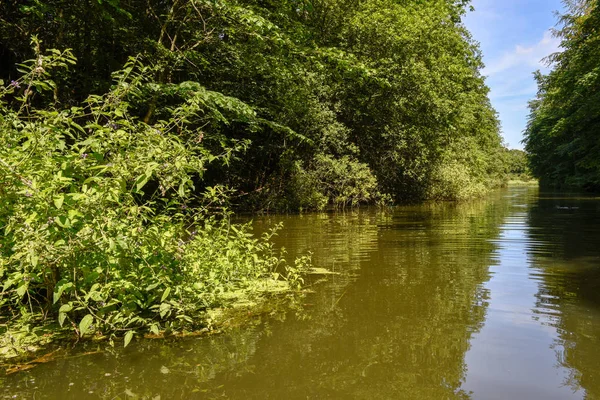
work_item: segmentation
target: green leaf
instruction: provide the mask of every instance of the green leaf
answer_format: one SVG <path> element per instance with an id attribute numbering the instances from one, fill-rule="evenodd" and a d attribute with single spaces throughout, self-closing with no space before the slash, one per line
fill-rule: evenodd
<path id="1" fill-rule="evenodd" d="M 162 303 L 160 306 L 159 311 L 160 317 L 163 318 L 169 313 L 171 309 L 171 305 L 167 303 Z"/>
<path id="2" fill-rule="evenodd" d="M 24 296 L 27 291 L 29 285 L 28 282 L 25 282 L 25 283 L 18 287 L 17 290 L 17 294 L 20 298 Z"/>
<path id="3" fill-rule="evenodd" d="M 55 289 L 53 295 L 53 304 L 57 304 L 55 303 L 60 299 L 62 295 L 65 290 L 71 288 L 74 284 L 63 279 L 56 284 Z"/>
<path id="4" fill-rule="evenodd" d="M 135 183 L 136 187 L 136 191 L 138 191 L 138 192 L 145 186 L 149 179 L 149 177 L 144 174 L 142 174 L 136 181 Z"/>
<path id="5" fill-rule="evenodd" d="M 160 282 L 159 282 L 152 284 L 146 287 L 146 291 L 150 291 L 154 289 L 160 285 Z"/>
<path id="6" fill-rule="evenodd" d="M 169 286 L 164 292 L 161 299 L 161 303 L 165 301 L 169 295 L 171 290 L 171 289 Z"/>
<path id="7" fill-rule="evenodd" d="M 124 339 L 124 347 L 127 347 L 128 345 L 131 341 L 133 337 L 134 333 L 134 331 L 129 331 L 125 334 Z"/>
<path id="8" fill-rule="evenodd" d="M 160 333 L 158 324 L 152 324 L 150 328 L 151 333 L 156 334 L 154 335 L 159 335 Z"/>
<path id="9" fill-rule="evenodd" d="M 63 313 L 67 313 L 71 311 L 72 311 L 73 307 L 71 304 L 65 304 L 60 307 L 59 312 Z"/>
<path id="10" fill-rule="evenodd" d="M 72 220 L 76 218 L 77 217 L 83 217 L 83 214 L 76 210 L 69 210 L 68 213 L 68 218 Z"/>
<path id="11" fill-rule="evenodd" d="M 61 327 L 62 327 L 66 318 L 66 313 L 62 312 L 60 312 L 58 317 L 58 321 Z"/>
<path id="12" fill-rule="evenodd" d="M 64 201 L 64 195 L 60 194 L 62 195 L 55 196 L 53 200 L 54 202 L 54 204 L 57 209 L 61 209 L 63 205 Z"/>
<path id="13" fill-rule="evenodd" d="M 68 228 L 71 226 L 70 221 L 66 216 L 60 216 L 60 217 L 55 219 L 56 223 L 60 226 L 64 228 Z"/>
<path id="14" fill-rule="evenodd" d="M 38 258 L 37 254 L 32 253 L 30 256 L 30 260 L 33 267 L 37 267 L 39 259 L 39 256 Z"/>
<path id="15" fill-rule="evenodd" d="M 94 317 L 91 314 L 85 315 L 79 324 L 79 328 L 80 334 L 82 336 L 86 334 L 89 330 L 94 321 Z"/>

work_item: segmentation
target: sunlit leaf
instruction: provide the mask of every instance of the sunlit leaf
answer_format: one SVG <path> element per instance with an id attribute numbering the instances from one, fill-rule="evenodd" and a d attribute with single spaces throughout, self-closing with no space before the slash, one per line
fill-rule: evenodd
<path id="1" fill-rule="evenodd" d="M 80 321 L 79 326 L 80 335 L 82 336 L 88 333 L 94 321 L 94 317 L 90 314 L 89 314 L 85 316 L 84 316 L 82 320 Z"/>
<path id="2" fill-rule="evenodd" d="M 61 209 L 63 205 L 64 201 L 64 195 L 60 194 L 62 195 L 55 196 L 53 199 L 54 204 L 57 209 Z"/>
<path id="3" fill-rule="evenodd" d="M 124 337 L 124 347 L 127 347 L 131 341 L 134 335 L 134 331 L 130 331 L 132 330 L 128 331 L 127 332 Z"/>
<path id="4" fill-rule="evenodd" d="M 164 302 L 168 297 L 170 293 L 171 289 L 169 286 L 168 288 L 166 288 L 161 298 L 161 302 Z"/>

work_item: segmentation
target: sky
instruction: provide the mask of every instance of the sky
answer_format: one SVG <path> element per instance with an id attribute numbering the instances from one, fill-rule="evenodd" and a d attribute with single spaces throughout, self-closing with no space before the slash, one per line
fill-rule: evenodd
<path id="1" fill-rule="evenodd" d="M 527 103 L 536 96 L 537 86 L 532 73 L 538 69 L 545 73 L 549 70 L 542 59 L 559 50 L 560 40 L 552 36 L 550 29 L 556 27 L 557 18 L 554 11 L 563 11 L 563 6 L 560 0 L 471 0 L 475 11 L 468 14 L 464 22 L 476 41 L 480 43 L 485 67 L 482 73 L 486 77 L 486 83 L 490 88 L 490 99 L 500 118 L 505 144 L 510 148 L 522 149 L 523 130 L 525 129 L 528 112 Z"/>

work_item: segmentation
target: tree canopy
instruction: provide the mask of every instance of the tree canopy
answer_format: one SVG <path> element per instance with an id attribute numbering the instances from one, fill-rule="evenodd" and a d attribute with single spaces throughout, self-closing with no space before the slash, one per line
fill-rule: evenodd
<path id="1" fill-rule="evenodd" d="M 498 119 L 487 97 L 488 89 L 480 72 L 482 65 L 480 51 L 461 21 L 470 3 L 466 0 L 311 0 L 149 0 L 144 2 L 128 0 L 89 0 L 74 2 L 62 0 L 7 1 L 0 4 L 0 53 L 2 57 L 0 76 L 8 81 L 18 79 L 18 63 L 35 56 L 27 38 L 35 35 L 45 48 L 71 49 L 78 63 L 67 72 L 52 76 L 56 84 L 52 95 L 35 99 L 42 105 L 58 108 L 78 104 L 90 94 L 102 94 L 113 86 L 112 73 L 121 69 L 129 57 L 136 57 L 152 71 L 139 98 L 131 102 L 131 115 L 151 124 L 166 118 L 173 107 L 192 98 L 206 112 L 195 121 L 195 130 L 210 152 L 244 142 L 245 150 L 234 155 L 229 162 L 211 165 L 198 183 L 199 188 L 223 184 L 233 190 L 232 202 L 245 208 L 285 210 L 318 209 L 330 205 L 343 206 L 387 200 L 460 199 L 484 193 L 503 179 L 503 159 Z"/>
<path id="2" fill-rule="evenodd" d="M 553 69 L 548 75 L 536 74 L 538 85 L 538 94 L 536 99 L 530 102 L 530 112 L 525 141 L 527 150 L 530 154 L 530 162 L 533 173 L 545 184 L 561 187 L 581 188 L 596 191 L 600 190 L 600 105 L 600 6 L 597 0 L 570 0 L 565 2 L 568 11 L 560 18 L 561 28 L 555 32 L 562 39 L 561 46 L 563 51 L 550 57 L 549 61 L 553 62 Z"/>

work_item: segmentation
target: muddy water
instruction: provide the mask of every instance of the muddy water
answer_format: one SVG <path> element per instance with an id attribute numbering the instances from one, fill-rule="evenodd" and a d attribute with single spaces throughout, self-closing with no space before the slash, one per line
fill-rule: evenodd
<path id="1" fill-rule="evenodd" d="M 276 240 L 291 256 L 312 251 L 315 265 L 340 274 L 309 277 L 310 292 L 301 301 L 302 307 L 263 318 L 261 323 L 208 338 L 135 343 L 126 349 L 56 361 L 19 374 L 0 378 L 2 398 L 110 399 L 143 398 L 177 399 L 202 398 L 264 399 L 600 399 L 600 198 L 540 193 L 537 188 L 511 188 L 498 192 L 482 201 L 458 205 L 428 205 L 398 208 L 387 214 L 368 209 L 353 213 L 263 217 L 253 221 L 258 232 L 282 220 L 285 226 Z"/>

